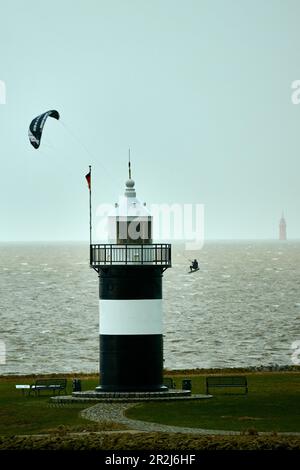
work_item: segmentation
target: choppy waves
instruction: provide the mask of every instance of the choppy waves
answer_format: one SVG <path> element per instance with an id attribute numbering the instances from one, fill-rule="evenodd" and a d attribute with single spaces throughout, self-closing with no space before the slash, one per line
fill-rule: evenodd
<path id="1" fill-rule="evenodd" d="M 165 367 L 171 369 L 250 366 L 275 363 L 282 365 L 291 364 L 291 344 L 300 338 L 300 242 L 266 242 L 212 243 L 206 244 L 200 253 L 188 253 L 178 246 L 173 248 L 173 267 L 164 273 L 164 345 Z M 98 275 L 88 267 L 88 247 L 84 245 L 0 244 L 0 286 L 1 292 L 0 315 L 1 319 L 0 338 L 6 344 L 6 364 L 0 365 L 0 373 L 7 374 L 95 371 L 99 369 L 98 318 Z M 197 256 L 200 261 L 200 272 L 188 274 L 189 258 Z"/>

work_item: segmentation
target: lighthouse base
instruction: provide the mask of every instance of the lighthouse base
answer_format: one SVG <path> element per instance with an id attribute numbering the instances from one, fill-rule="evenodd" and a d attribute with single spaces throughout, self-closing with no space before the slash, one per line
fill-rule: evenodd
<path id="1" fill-rule="evenodd" d="M 69 396 L 65 396 L 57 395 L 50 398 L 51 401 L 55 403 L 67 404 L 72 403 L 90 403 L 95 402 L 110 403 L 123 403 L 153 401 L 195 400 L 212 398 L 212 395 L 206 395 L 194 394 L 192 395 L 190 390 L 169 390 L 165 392 L 122 392 L 98 392 L 92 391 L 74 392 Z"/>
<path id="2" fill-rule="evenodd" d="M 167 387 L 163 385 L 163 336 L 159 334 L 155 335 L 100 335 L 100 384 L 96 389 L 97 391 L 114 392 L 150 392 L 167 390 Z"/>
<path id="3" fill-rule="evenodd" d="M 112 392 L 100 390 L 92 391 L 94 390 L 89 391 L 75 392 L 71 393 L 73 398 L 90 399 L 95 399 L 101 401 L 101 400 L 122 401 L 122 400 L 127 401 L 151 400 L 168 399 L 178 399 L 189 398 L 192 396 L 190 390 L 170 390 L 165 386 L 165 390 L 148 392 L 150 391 L 128 392 Z"/>
<path id="4" fill-rule="evenodd" d="M 137 385 L 135 386 L 130 387 L 126 386 L 118 386 L 100 385 L 95 388 L 96 393 L 97 392 L 114 392 L 119 393 L 117 392 L 131 393 L 156 392 L 166 392 L 170 389 L 167 387 L 163 385 L 150 387 L 148 386 L 142 387 Z"/>

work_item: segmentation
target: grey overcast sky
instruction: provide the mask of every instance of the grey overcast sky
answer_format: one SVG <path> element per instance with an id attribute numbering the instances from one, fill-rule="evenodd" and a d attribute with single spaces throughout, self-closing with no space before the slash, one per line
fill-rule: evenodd
<path id="1" fill-rule="evenodd" d="M 6 104 L 0 104 L 0 240 L 88 240 L 88 190 L 84 177 L 91 163 L 93 167 L 93 204 L 115 202 L 122 191 L 127 174 L 127 152 L 131 146 L 133 173 L 139 198 L 149 203 L 203 203 L 205 207 L 205 235 L 206 239 L 277 238 L 279 217 L 284 209 L 290 238 L 300 238 L 300 106 L 291 103 L 291 83 L 300 78 L 300 1 L 295 0 L 32 0 L 0 0 L 0 80 L 6 84 Z M 62 122 L 48 119 L 40 149 L 35 151 L 29 143 L 27 133 L 31 118 L 50 109 L 58 109 Z"/>

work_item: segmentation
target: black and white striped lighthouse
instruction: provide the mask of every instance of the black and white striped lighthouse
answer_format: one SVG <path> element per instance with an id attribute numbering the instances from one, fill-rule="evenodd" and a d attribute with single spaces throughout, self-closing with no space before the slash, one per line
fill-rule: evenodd
<path id="1" fill-rule="evenodd" d="M 114 243 L 91 245 L 90 256 L 91 266 L 99 273 L 99 294 L 100 364 L 100 384 L 97 390 L 106 391 L 157 391 L 165 389 L 163 385 L 163 336 L 162 281 L 163 273 L 171 264 L 171 244 L 152 244 L 152 217 L 146 206 L 136 198 L 135 183 L 131 178 L 130 161 L 129 164 L 129 178 L 126 182 L 125 194 L 120 199 L 113 212 L 109 216 L 109 224 L 114 228 Z"/>

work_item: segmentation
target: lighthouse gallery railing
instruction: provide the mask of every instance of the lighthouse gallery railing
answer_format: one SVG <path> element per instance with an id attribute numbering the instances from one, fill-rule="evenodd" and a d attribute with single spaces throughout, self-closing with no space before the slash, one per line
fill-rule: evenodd
<path id="1" fill-rule="evenodd" d="M 122 245 L 118 244 L 92 244 L 90 247 L 90 263 L 91 267 L 96 268 L 101 266 L 114 265 L 156 265 L 168 267 L 171 266 L 171 244 L 126 244 Z"/>

